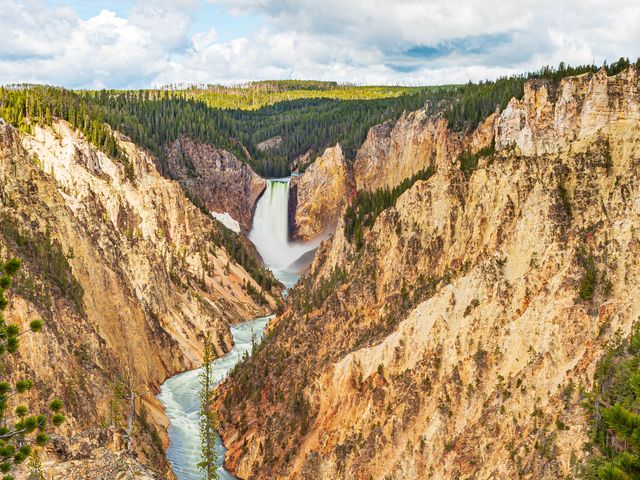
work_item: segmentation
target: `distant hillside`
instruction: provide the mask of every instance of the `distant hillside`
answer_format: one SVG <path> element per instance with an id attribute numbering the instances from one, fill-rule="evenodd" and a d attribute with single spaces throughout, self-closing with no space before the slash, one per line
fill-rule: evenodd
<path id="1" fill-rule="evenodd" d="M 573 68 L 562 64 L 557 68 L 545 67 L 539 71 L 485 82 L 433 87 L 390 87 L 341 85 L 331 82 L 305 81 L 272 81 L 258 82 L 239 87 L 211 86 L 187 89 L 71 91 L 55 87 L 26 85 L 0 89 L 0 115 L 14 126 L 25 128 L 25 118 L 49 124 L 55 116 L 66 120 L 84 132 L 94 144 L 111 155 L 118 157 L 116 144 L 105 127 L 104 123 L 123 133 L 158 157 L 161 170 L 166 174 L 166 145 L 184 136 L 229 151 L 265 178 L 289 175 L 293 162 L 309 165 L 329 147 L 340 143 L 347 159 L 351 162 L 371 126 L 398 119 L 402 113 L 426 107 L 430 115 L 442 115 L 454 131 L 469 131 L 498 108 L 504 108 L 511 97 L 522 99 L 525 79 L 544 78 L 557 81 L 565 76 L 597 71 L 595 64 Z M 611 76 L 629 65 L 629 60 L 622 59 L 606 68 Z M 276 136 L 282 137 L 275 148 L 263 150 L 257 148 L 258 144 Z M 304 156 L 305 161 L 295 162 Z"/>
<path id="2" fill-rule="evenodd" d="M 365 86 L 343 85 L 332 82 L 306 81 L 264 81 L 252 83 L 243 87 L 208 86 L 204 88 L 196 87 L 184 90 L 169 91 L 173 94 L 202 101 L 209 107 L 227 109 L 256 110 L 265 106 L 287 101 L 303 99 L 318 98 L 345 100 L 369 100 L 389 98 L 394 98 L 407 94 L 414 93 L 425 88 L 393 86 Z"/>
<path id="3" fill-rule="evenodd" d="M 257 86 L 222 91 L 206 90 L 71 91 L 55 87 L 27 85 L 0 89 L 0 114 L 16 127 L 27 128 L 26 119 L 47 124 L 57 117 L 67 120 L 86 134 L 91 142 L 111 155 L 119 156 L 104 123 L 122 132 L 157 156 L 162 170 L 166 170 L 165 146 L 183 136 L 229 151 L 263 176 L 282 176 L 290 174 L 290 164 L 298 157 L 308 153 L 311 162 L 328 147 L 340 142 L 347 152 L 354 153 L 372 125 L 399 117 L 403 111 L 419 109 L 436 90 L 447 90 L 443 87 L 413 89 L 403 88 L 338 86 L 321 90 L 313 88 L 279 91 L 262 83 Z M 240 97 L 253 103 L 259 97 L 277 103 L 255 110 L 221 108 L 223 103 L 232 104 Z M 278 148 L 262 151 L 257 148 L 258 144 L 276 135 L 283 139 Z M 212 106 L 213 97 L 225 100 L 219 105 Z M 288 83 L 275 82 L 283 90 Z"/>

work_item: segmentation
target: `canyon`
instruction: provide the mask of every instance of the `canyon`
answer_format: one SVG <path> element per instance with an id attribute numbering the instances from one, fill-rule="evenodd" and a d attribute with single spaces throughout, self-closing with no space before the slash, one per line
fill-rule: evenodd
<path id="1" fill-rule="evenodd" d="M 489 116 L 471 133 L 449 131 L 445 122 L 419 111 L 372 129 L 354 161 L 355 187 L 362 190 L 394 186 L 426 167 L 435 167 L 435 175 L 415 183 L 365 231 L 360 247 L 345 235 L 342 220 L 332 238 L 322 243 L 309 271 L 289 294 L 283 311 L 272 323 L 263 344 L 218 390 L 221 435 L 228 449 L 225 465 L 240 478 L 573 478 L 578 475 L 588 437 L 586 412 L 580 406 L 592 384 L 597 363 L 614 339 L 627 336 L 640 316 L 638 293 L 640 232 L 640 86 L 636 67 L 610 77 L 604 70 L 554 81 L 526 81 L 523 99 L 512 99 L 504 109 Z"/>
<path id="2" fill-rule="evenodd" d="M 31 402 L 41 406 L 52 393 L 64 400 L 67 421 L 41 461 L 51 478 L 99 478 L 97 471 L 112 479 L 131 471 L 144 471 L 156 478 L 174 478 L 164 456 L 167 421 L 155 396 L 159 385 L 169 376 L 200 365 L 204 330 L 211 331 L 217 354 L 229 351 L 232 345 L 229 325 L 271 312 L 280 291 L 264 292 L 264 304 L 257 302 L 246 289 L 248 284 L 261 291 L 261 287 L 225 249 L 225 233 L 220 225 L 193 206 L 177 183 L 163 178 L 156 170 L 154 157 L 118 134 L 118 142 L 126 151 L 133 167 L 133 180 L 125 174 L 125 167 L 95 148 L 65 122 L 59 120 L 50 127 L 34 125 L 29 134 L 0 122 L 1 233 L 0 252 L 3 257 L 17 256 L 24 262 L 5 318 L 21 326 L 38 317 L 45 319 L 44 333 L 25 337 L 20 348 L 19 372 L 29 372 L 49 388 Z M 127 413 L 121 390 L 126 387 L 139 393 L 133 455 L 127 454 L 121 422 Z"/>
<path id="3" fill-rule="evenodd" d="M 578 478 L 588 457 L 589 416 L 583 406 L 594 386 L 599 363 L 615 343 L 630 336 L 640 316 L 640 81 L 636 65 L 613 75 L 604 70 L 556 79 L 532 78 L 523 83 L 522 94 L 485 113 L 474 128 L 453 128 L 454 121 L 428 104 L 368 128 L 355 150 L 339 141 L 291 160 L 288 167 L 301 170 L 284 179 L 257 175 L 272 157 L 289 139 L 284 135 L 272 136 L 251 147 L 226 148 L 181 134 L 163 144 L 157 156 L 119 131 L 108 127 L 122 155 L 111 155 L 66 120 L 29 121 L 16 128 L 0 119 L 0 258 L 20 257 L 23 265 L 12 291 L 6 319 L 23 327 L 39 316 L 46 324 L 42 333 L 25 336 L 14 362 L 15 374 L 36 376 L 39 388 L 28 400 L 40 408 L 54 395 L 64 400 L 66 421 L 42 451 L 43 470 L 53 479 L 196 479 L 198 371 L 205 332 L 211 332 L 216 354 L 216 405 L 223 478 L 255 479 Z M 130 395 L 134 394 L 134 433 L 126 431 Z"/>

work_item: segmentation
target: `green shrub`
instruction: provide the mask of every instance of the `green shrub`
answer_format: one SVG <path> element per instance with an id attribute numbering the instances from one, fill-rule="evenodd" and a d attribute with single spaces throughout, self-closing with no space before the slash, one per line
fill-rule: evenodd
<path id="1" fill-rule="evenodd" d="M 84 307 L 83 300 L 84 292 L 82 287 L 73 274 L 67 256 L 62 250 L 60 243 L 56 240 L 52 239 L 48 231 L 42 232 L 23 232 L 15 220 L 5 213 L 0 216 L 0 235 L 15 253 L 29 264 L 30 269 L 39 273 L 45 282 L 40 289 L 36 288 L 34 279 L 25 275 L 19 278 L 15 286 L 16 290 L 40 306 L 48 305 L 48 299 L 52 290 L 56 290 L 71 301 L 80 313 L 84 313 Z"/>
<path id="2" fill-rule="evenodd" d="M 490 145 L 481 149 L 475 153 L 471 153 L 470 147 L 464 150 L 458 155 L 458 163 L 462 171 L 467 172 L 473 171 L 477 167 L 479 159 L 485 157 L 492 157 L 495 153 L 495 138 Z"/>
<path id="3" fill-rule="evenodd" d="M 39 332 L 43 326 L 42 320 L 31 320 L 28 328 L 22 331 L 16 324 L 7 324 L 2 312 L 7 308 L 8 302 L 5 297 L 6 290 L 10 287 L 11 282 L 6 283 L 0 289 L 0 356 L 4 366 L 0 383 L 0 416 L 3 420 L 0 429 L 0 472 L 4 473 L 1 480 L 9 480 L 14 478 L 11 474 L 17 465 L 24 462 L 32 453 L 35 446 L 42 446 L 48 443 L 47 426 L 49 422 L 55 427 L 59 426 L 66 420 L 62 412 L 62 402 L 58 399 L 50 400 L 48 412 L 34 413 L 28 404 L 17 404 L 12 411 L 8 408 L 24 394 L 34 389 L 34 381 L 24 377 L 12 383 L 4 379 L 5 375 L 20 373 L 8 366 L 15 364 L 5 359 L 17 352 L 20 344 L 20 338 L 23 334 Z M 21 265 L 18 259 L 13 258 L 5 262 L 0 262 L 0 274 L 12 278 L 16 275 Z"/>
<path id="4" fill-rule="evenodd" d="M 590 440 L 585 447 L 590 454 L 582 470 L 582 477 L 589 480 L 630 479 L 639 478 L 640 472 L 640 395 L 640 329 L 636 326 L 631 337 L 609 347 L 597 367 L 594 380 L 594 388 L 583 403 L 590 420 L 589 430 Z"/>
<path id="5" fill-rule="evenodd" d="M 581 280 L 580 279 L 579 294 L 580 298 L 584 300 L 590 300 L 594 297 L 597 281 L 597 277 L 598 271 L 595 264 L 595 260 L 592 254 L 586 254 L 582 249 L 578 255 L 578 260 L 583 269 L 583 274 Z"/>

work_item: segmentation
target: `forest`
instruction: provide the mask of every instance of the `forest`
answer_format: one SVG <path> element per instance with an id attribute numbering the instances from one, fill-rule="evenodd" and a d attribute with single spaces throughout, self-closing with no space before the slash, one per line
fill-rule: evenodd
<path id="1" fill-rule="evenodd" d="M 527 79 L 543 79 L 558 83 L 563 77 L 599 70 L 595 65 L 572 67 L 562 63 L 557 67 L 545 67 L 536 72 L 500 78 L 492 81 L 435 87 L 360 87 L 323 82 L 284 81 L 258 82 L 244 89 L 216 87 L 181 90 L 128 90 L 72 91 L 56 87 L 29 85 L 18 85 L 0 88 L 0 116 L 17 128 L 28 129 L 33 121 L 50 125 L 53 118 L 62 118 L 84 133 L 90 141 L 109 155 L 123 162 L 129 175 L 133 175 L 128 159 L 115 140 L 111 128 L 119 131 L 149 150 L 158 158 L 159 167 L 162 172 L 165 164 L 165 145 L 183 135 L 232 152 L 264 177 L 278 177 L 290 175 L 292 161 L 310 151 L 310 163 L 327 148 L 339 142 L 348 159 L 354 158 L 370 127 L 385 121 L 397 119 L 403 112 L 425 107 L 430 114 L 443 116 L 455 132 L 471 129 L 498 108 L 504 108 L 512 97 L 521 98 L 524 92 L 524 84 Z M 239 108 L 223 108 L 225 103 L 212 100 L 211 95 L 237 95 L 238 90 L 245 99 Z M 276 147 L 264 152 L 257 148 L 257 144 L 276 135 L 284 140 Z M 610 65 L 603 65 L 611 75 L 617 73 L 630 65 L 629 59 L 622 59 Z M 262 108 L 248 109 L 251 99 L 266 94 L 268 99 L 257 100 Z M 325 98 L 317 98 L 322 91 Z"/>
<path id="2" fill-rule="evenodd" d="M 281 102 L 303 99 L 317 98 L 347 100 L 369 100 L 396 97 L 415 91 L 418 87 L 388 86 L 358 86 L 333 82 L 306 80 L 279 80 L 277 81 L 264 81 L 252 82 L 244 86 L 224 86 L 216 85 L 194 86 L 183 89 L 169 89 L 170 94 L 174 96 L 198 100 L 213 108 L 248 110 L 255 110 Z"/>

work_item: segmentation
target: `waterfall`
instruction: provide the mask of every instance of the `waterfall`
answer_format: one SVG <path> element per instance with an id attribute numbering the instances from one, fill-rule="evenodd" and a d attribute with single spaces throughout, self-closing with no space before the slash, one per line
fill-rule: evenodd
<path id="1" fill-rule="evenodd" d="M 266 189 L 257 204 L 252 229 L 248 237 L 259 251 L 267 265 L 280 268 L 290 265 L 287 249 L 288 241 L 288 215 L 289 179 L 267 180 Z"/>
<path id="2" fill-rule="evenodd" d="M 291 266 L 302 254 L 318 246 L 319 241 L 307 243 L 295 242 L 288 242 L 288 207 L 290 178 L 283 179 L 268 179 L 266 188 L 256 207 L 252 229 L 249 235 L 250 241 L 256 246 L 266 265 L 270 267 L 276 277 L 289 288 L 297 281 L 298 273 Z"/>
<path id="3" fill-rule="evenodd" d="M 258 250 L 266 264 L 273 272 L 276 278 L 289 288 L 297 282 L 299 271 L 291 265 L 305 253 L 318 246 L 320 239 L 310 243 L 288 242 L 288 220 L 289 178 L 267 180 L 267 186 L 256 207 L 253 224 L 249 237 Z M 199 419 L 198 375 L 200 370 L 193 370 L 173 376 L 163 384 L 158 398 L 165 407 L 165 412 L 170 421 L 169 434 L 171 442 L 167 451 L 167 455 L 179 480 L 197 480 L 203 477 L 197 466 L 200 459 L 200 441 L 198 437 Z M 230 327 L 234 342 L 234 348 L 228 354 L 214 361 L 214 374 L 217 382 L 221 381 L 246 352 L 250 353 L 254 333 L 260 338 L 270 317 L 264 317 Z M 219 440 L 215 446 L 218 453 L 218 473 L 223 480 L 236 479 L 222 467 L 225 451 L 224 447 Z"/>

